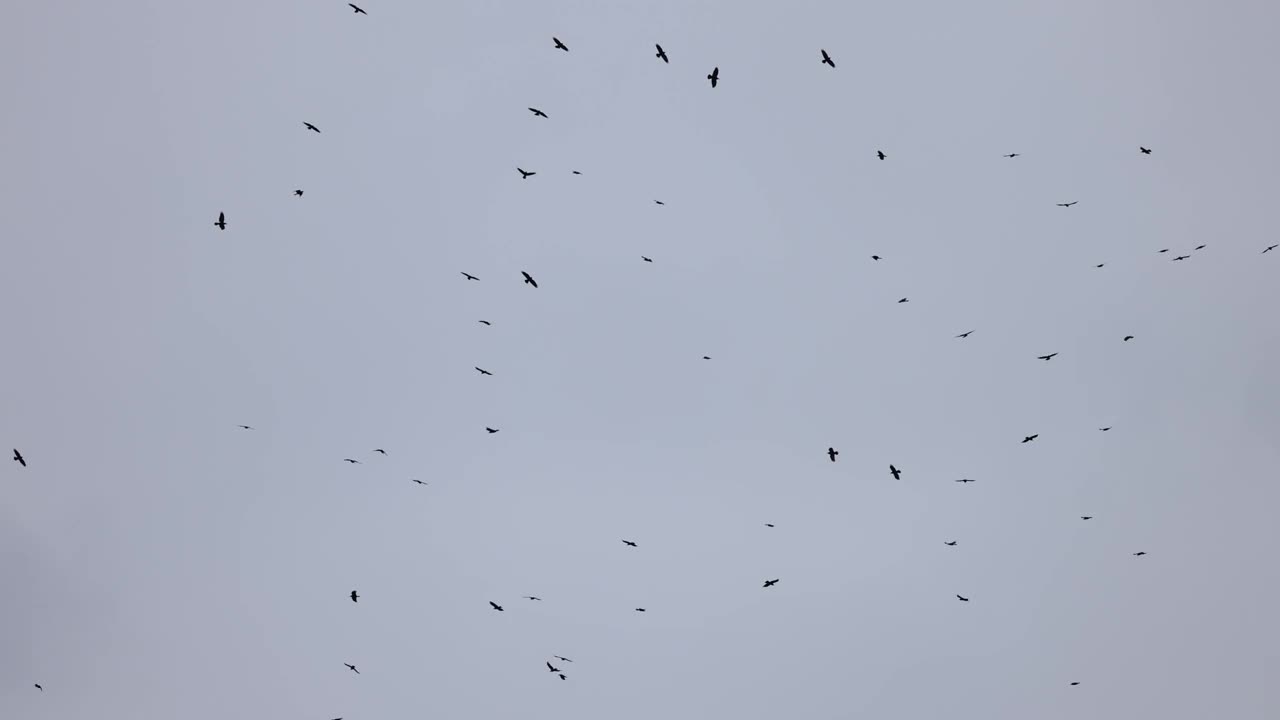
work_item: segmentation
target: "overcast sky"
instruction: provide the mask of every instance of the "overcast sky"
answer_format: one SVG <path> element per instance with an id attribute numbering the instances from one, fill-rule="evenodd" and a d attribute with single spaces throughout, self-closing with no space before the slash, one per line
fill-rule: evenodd
<path id="1" fill-rule="evenodd" d="M 1277 530 L 1280 453 L 1280 253 L 1273 215 L 1280 157 L 1275 3 L 1025 2 L 363 2 L 367 17 L 331 0 L 25 3 L 10 7 L 0 28 L 1 112 L 0 441 L 28 459 L 0 467 L 0 716 L 18 719 L 645 718 L 1260 719 L 1280 715 Z M 566 655 L 563 683 L 542 662 Z"/>

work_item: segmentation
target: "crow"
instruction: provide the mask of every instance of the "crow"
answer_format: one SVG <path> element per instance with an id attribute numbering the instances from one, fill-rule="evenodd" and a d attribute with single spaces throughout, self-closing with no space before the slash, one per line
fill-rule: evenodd
<path id="1" fill-rule="evenodd" d="M 1062 207 L 1070 207 L 1078 203 L 1078 201 L 1071 201 L 1073 202 L 1065 203 L 1058 203 L 1057 206 Z"/>
<path id="2" fill-rule="evenodd" d="M 554 658 L 563 662 L 567 662 L 571 663 L 573 662 L 572 660 L 565 657 L 559 656 L 553 656 Z"/>
<path id="3" fill-rule="evenodd" d="M 1280 245 L 1273 244 L 1265 248 L 1262 252 L 1262 254 L 1264 254 L 1273 250 L 1280 246 Z"/>
<path id="4" fill-rule="evenodd" d="M 1104 267 L 1105 263 L 1101 263 L 1095 266 L 1096 268 L 1100 268 Z"/>
<path id="5" fill-rule="evenodd" d="M 486 429 L 487 433 L 492 434 L 499 432 L 499 429 L 497 429 L 491 428 L 486 426 L 485 430 Z"/>
<path id="6" fill-rule="evenodd" d="M 1080 516 L 1080 519 L 1088 521 L 1087 520 L 1093 519 L 1093 516 Z"/>
<path id="7" fill-rule="evenodd" d="M 957 480 L 954 482 L 961 483 L 970 483 L 975 482 L 975 480 L 966 478 L 962 478 Z"/>
<path id="8" fill-rule="evenodd" d="M 1147 155 L 1151 154 L 1153 152 L 1149 149 L 1141 146 L 1139 148 L 1141 153 Z"/>
<path id="9" fill-rule="evenodd" d="M 702 356 L 702 359 L 706 360 L 710 360 L 712 358 L 709 356 Z"/>
<path id="10" fill-rule="evenodd" d="M 1201 244 L 1192 249 L 1194 250 L 1192 251 L 1197 251 L 1206 247 L 1208 246 L 1204 244 Z"/>
<path id="11" fill-rule="evenodd" d="M 1104 427 L 1098 429 L 1101 431 L 1108 431 L 1113 428 L 1111 427 L 1113 426 L 1107 426 L 1109 427 Z"/>
<path id="12" fill-rule="evenodd" d="M 960 601 L 965 602 L 969 602 L 969 598 L 964 597 L 958 594 L 956 596 Z"/>
<path id="13" fill-rule="evenodd" d="M 771 523 L 765 523 L 765 526 L 768 527 L 772 528 L 776 526 L 775 525 Z"/>
<path id="14" fill-rule="evenodd" d="M 669 60 L 665 52 L 660 44 L 654 44 L 657 50 L 656 57 L 660 59 L 665 63 L 669 63 Z"/>
<path id="15" fill-rule="evenodd" d="M 717 86 L 719 74 L 718 66 L 714 68 L 712 73 L 707 76 L 710 81 L 712 89 Z"/>
<path id="16" fill-rule="evenodd" d="M 525 271 L 521 271 L 524 279 L 524 283 L 533 286 L 531 287 L 537 288 L 538 286 L 537 282 L 533 279 L 531 275 Z"/>
<path id="17" fill-rule="evenodd" d="M 631 547 L 638 547 L 638 546 L 635 542 L 628 540 L 623 539 L 622 542 L 627 545 Z"/>
<path id="18" fill-rule="evenodd" d="M 527 179 L 529 176 L 536 175 L 536 171 L 530 172 L 525 171 L 522 169 L 517 167 L 516 169 L 521 173 L 522 179 Z"/>
<path id="19" fill-rule="evenodd" d="M 499 611 L 504 611 L 503 607 L 497 604 L 492 601 L 489 601 L 489 603 L 494 610 Z"/>
<path id="20" fill-rule="evenodd" d="M 1008 158 L 1015 158 L 1021 155 L 1018 153 L 1011 153 L 1009 154 L 1003 155 L 1003 157 Z"/>
<path id="21" fill-rule="evenodd" d="M 255 429 L 250 426 L 244 425 L 237 425 L 237 427 L 246 430 L 251 430 Z"/>
<path id="22" fill-rule="evenodd" d="M 225 214 L 226 213 L 220 212 L 217 221 L 213 224 L 221 230 L 225 230 L 226 227 Z"/>
<path id="23" fill-rule="evenodd" d="M 1076 681 L 1078 682 L 1072 682 L 1071 681 L 1070 686 L 1076 686 L 1080 685 L 1080 682 Z"/>
<path id="24" fill-rule="evenodd" d="M 470 281 L 472 280 L 477 281 L 479 281 L 479 278 L 475 276 L 469 274 L 465 272 L 460 273 L 463 274 L 466 279 Z"/>
<path id="25" fill-rule="evenodd" d="M 644 608 L 635 608 L 635 611 L 638 612 L 646 612 L 646 609 Z"/>
<path id="26" fill-rule="evenodd" d="M 385 456 L 387 454 L 385 450 L 378 448 L 379 449 L 374 449 L 373 452 L 379 453 Z"/>
<path id="27" fill-rule="evenodd" d="M 1135 556 L 1143 556 L 1147 554 L 1145 551 L 1140 551 L 1132 554 Z"/>
<path id="28" fill-rule="evenodd" d="M 493 375 L 493 373 L 478 367 L 474 368 L 483 375 Z"/>
<path id="29" fill-rule="evenodd" d="M 425 485 L 429 483 L 427 483 L 418 479 L 410 479 L 413 483 L 421 485 Z"/>
<path id="30" fill-rule="evenodd" d="M 308 129 L 317 133 L 321 132 L 318 127 L 308 122 L 304 122 L 304 126 Z"/>
<path id="31" fill-rule="evenodd" d="M 1038 433 L 1033 435 L 1027 436 L 1020 442 L 1025 443 L 1030 442 L 1038 438 Z"/>
<path id="32" fill-rule="evenodd" d="M 955 546 L 957 545 L 957 541 L 946 541 L 945 540 L 944 545 L 951 546 Z"/>
<path id="33" fill-rule="evenodd" d="M 898 302 L 900 304 L 905 303 L 909 301 L 908 298 L 904 297 L 905 298 L 901 298 Z"/>
<path id="34" fill-rule="evenodd" d="M 294 192 L 295 196 L 302 197 L 304 193 L 305 192 L 301 189 L 296 189 Z"/>
<path id="35" fill-rule="evenodd" d="M 357 668 L 353 665 L 348 663 L 343 664 L 356 674 L 360 674 Z"/>
<path id="36" fill-rule="evenodd" d="M 522 600 L 523 599 L 526 599 L 532 601 L 540 601 L 543 599 L 542 598 L 535 596 L 523 596 Z"/>
<path id="37" fill-rule="evenodd" d="M 583 174 L 579 171 L 575 170 L 571 172 L 573 173 L 571 174 L 577 175 L 581 175 Z"/>
<path id="38" fill-rule="evenodd" d="M 1128 335 L 1123 338 L 1123 341 L 1128 341 L 1134 339 L 1134 336 L 1130 335 Z"/>
<path id="39" fill-rule="evenodd" d="M 837 67 L 836 66 L 832 59 L 825 49 L 821 49 L 822 63 L 826 64 L 833 68 Z"/>
<path id="40" fill-rule="evenodd" d="M 641 258 L 644 262 L 653 263 L 652 259 L 645 256 L 641 256 Z"/>
<path id="41" fill-rule="evenodd" d="M 493 324 L 489 321 L 485 320 L 479 320 L 478 322 L 487 326 L 491 326 Z"/>
<path id="42" fill-rule="evenodd" d="M 1171 261 L 1181 261 L 1187 259 L 1189 259 L 1189 256 L 1185 255 L 1181 255 L 1176 257 Z"/>
<path id="43" fill-rule="evenodd" d="M 900 480 L 901 471 L 899 470 L 891 464 L 889 467 L 891 475 L 893 476 L 895 480 Z"/>
<path id="44" fill-rule="evenodd" d="M 975 331 L 971 330 L 955 336 L 957 338 L 966 338 L 973 332 Z"/>
<path id="45" fill-rule="evenodd" d="M 768 580 L 764 581 L 763 587 L 766 588 L 772 587 L 774 585 L 779 582 L 779 579 L 775 579 L 773 580 Z"/>
<path id="46" fill-rule="evenodd" d="M 544 111 L 531 107 L 527 109 L 529 109 L 535 116 L 543 118 L 548 118 Z"/>
<path id="47" fill-rule="evenodd" d="M 566 680 L 567 678 L 565 674 L 561 673 L 558 674 L 561 680 Z"/>
<path id="48" fill-rule="evenodd" d="M 27 463 L 22 455 L 17 449 L 13 449 L 13 461 L 18 462 L 22 467 L 26 467 Z"/>
<path id="49" fill-rule="evenodd" d="M 827 453 L 832 463 L 836 461 L 836 456 L 840 453 L 832 447 L 829 447 Z"/>
<path id="50" fill-rule="evenodd" d="M 876 154 L 878 158 L 878 159 L 883 160 L 887 157 L 883 152 L 878 150 Z"/>
<path id="51" fill-rule="evenodd" d="M 561 41 L 557 38 L 553 36 L 553 39 L 556 49 L 560 49 L 567 52 L 569 51 L 569 48 Z"/>
<path id="52" fill-rule="evenodd" d="M 1158 253 L 1165 253 L 1169 252 L 1170 248 L 1164 248 L 1166 249 L 1159 250 Z"/>
<path id="53" fill-rule="evenodd" d="M 39 684 L 34 684 L 34 687 L 43 692 L 43 689 L 41 685 Z"/>
<path id="54" fill-rule="evenodd" d="M 363 464 L 356 460 L 348 458 L 344 458 L 344 462 L 347 462 L 351 464 Z"/>
<path id="55" fill-rule="evenodd" d="M 353 590 L 350 594 L 350 597 L 353 602 L 358 602 L 358 596 L 359 598 L 357 591 Z"/>
<path id="56" fill-rule="evenodd" d="M 561 671 L 557 668 L 555 668 L 549 661 L 545 663 L 549 669 L 550 672 L 555 673 L 560 673 Z"/>
<path id="57" fill-rule="evenodd" d="M 1037 359 L 1049 361 L 1059 353 L 1055 352 L 1044 356 L 1038 356 Z"/>
<path id="58" fill-rule="evenodd" d="M 368 14 L 366 11 L 352 3 L 347 4 L 354 10 L 354 14 Z"/>
<path id="59" fill-rule="evenodd" d="M 871 258 L 875 261 L 879 261 L 881 258 L 881 256 L 876 255 L 872 255 Z"/>
<path id="60" fill-rule="evenodd" d="M 660 205 L 665 205 L 665 202 L 664 202 L 660 200 L 654 200 L 655 204 Z"/>

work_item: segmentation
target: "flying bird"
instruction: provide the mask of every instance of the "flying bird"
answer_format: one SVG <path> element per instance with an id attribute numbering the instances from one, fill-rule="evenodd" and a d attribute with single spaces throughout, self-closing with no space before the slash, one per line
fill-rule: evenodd
<path id="1" fill-rule="evenodd" d="M 893 476 L 895 480 L 900 480 L 901 471 L 897 469 L 892 463 L 889 467 L 891 475 Z"/>
<path id="2" fill-rule="evenodd" d="M 1025 443 L 1030 442 L 1038 438 L 1038 433 L 1033 435 L 1027 436 L 1020 442 Z"/>
<path id="3" fill-rule="evenodd" d="M 766 588 L 772 587 L 774 585 L 779 582 L 779 579 L 775 579 L 773 580 L 768 580 L 764 581 L 763 587 Z"/>
<path id="4" fill-rule="evenodd" d="M 958 479 L 954 482 L 961 483 L 970 483 L 975 482 L 975 480 L 966 478 L 960 478 L 962 479 Z"/>
<path id="5" fill-rule="evenodd" d="M 660 44 L 654 44 L 657 50 L 656 57 L 660 59 L 665 63 L 669 63 L 668 57 Z"/>
<path id="6" fill-rule="evenodd" d="M 38 684 L 34 684 L 34 687 L 43 692 L 43 689 L 41 685 L 37 683 Z"/>
<path id="7" fill-rule="evenodd" d="M 825 49 L 821 49 L 822 63 L 826 64 L 833 68 L 837 67 L 836 66 L 832 59 Z"/>
<path id="8" fill-rule="evenodd" d="M 964 597 L 958 594 L 956 596 L 960 601 L 965 602 L 969 602 L 969 598 Z"/>
<path id="9" fill-rule="evenodd" d="M 1104 267 L 1105 263 L 1101 263 L 1095 266 L 1096 268 L 1100 268 Z"/>
<path id="10" fill-rule="evenodd" d="M 1057 206 L 1062 207 L 1070 207 L 1076 204 L 1078 204 L 1078 201 L 1071 201 L 1073 202 L 1065 203 L 1058 203 Z"/>
<path id="11" fill-rule="evenodd" d="M 560 49 L 567 52 L 569 51 L 569 48 L 561 41 L 557 38 L 553 36 L 554 45 L 556 49 Z"/>
<path id="12" fill-rule="evenodd" d="M 1093 516 L 1080 516 L 1080 519 L 1087 521 L 1088 520 L 1093 519 Z"/>
<path id="13" fill-rule="evenodd" d="M 954 337 L 959 338 L 966 338 L 973 332 L 975 331 L 971 330 L 960 334 Z"/>
<path id="14" fill-rule="evenodd" d="M 718 83 L 719 72 L 718 66 L 714 68 L 712 73 L 707 76 L 710 81 L 712 89 L 716 87 Z"/>
<path id="15" fill-rule="evenodd" d="M 494 610 L 499 611 L 504 611 L 503 607 L 492 601 L 489 601 L 489 603 Z"/>
<path id="16" fill-rule="evenodd" d="M 297 189 L 293 192 L 295 196 L 302 197 L 304 193 L 305 192 L 301 189 Z"/>
<path id="17" fill-rule="evenodd" d="M 702 359 L 706 360 L 710 360 L 712 358 L 709 356 L 702 356 Z"/>
<path id="18" fill-rule="evenodd" d="M 905 298 L 901 298 L 899 301 L 896 301 L 900 304 L 908 302 L 908 298 L 904 297 Z"/>
<path id="19" fill-rule="evenodd" d="M 385 450 L 378 448 L 379 449 L 374 449 L 373 452 L 379 453 L 385 456 L 387 454 Z"/>
<path id="20" fill-rule="evenodd" d="M 635 608 L 635 611 L 638 612 L 646 612 L 646 609 L 644 608 Z"/>
<path id="21" fill-rule="evenodd" d="M 368 14 L 366 11 L 352 3 L 348 3 L 349 7 L 353 8 L 355 14 Z"/>
<path id="22" fill-rule="evenodd" d="M 347 458 L 344 458 L 344 462 L 347 462 L 353 464 L 363 464 L 359 461 L 354 459 Z"/>
<path id="23" fill-rule="evenodd" d="M 878 150 L 876 154 L 878 158 L 878 159 L 883 160 L 887 157 L 883 152 Z"/>
<path id="24" fill-rule="evenodd" d="M 641 256 L 642 261 L 650 263 L 654 262 L 652 260 L 652 259 L 645 256 Z"/>
<path id="25" fill-rule="evenodd" d="M 565 674 L 561 673 L 558 674 L 561 680 L 566 680 L 567 678 Z"/>
<path id="26" fill-rule="evenodd" d="M 304 122 L 304 126 L 308 129 L 317 133 L 321 132 L 318 127 L 308 122 Z"/>
<path id="27" fill-rule="evenodd" d="M 1107 426 L 1109 427 L 1104 427 L 1098 429 L 1101 431 L 1108 431 L 1113 428 L 1111 427 L 1113 426 Z"/>
<path id="28" fill-rule="evenodd" d="M 358 594 L 356 590 L 352 590 L 350 594 L 350 597 L 353 602 L 358 602 Z"/>
<path id="29" fill-rule="evenodd" d="M 467 280 L 472 281 L 479 281 L 478 277 L 471 275 L 465 272 L 461 272 Z"/>
<path id="30" fill-rule="evenodd" d="M 411 482 L 421 485 L 425 485 L 429 483 L 427 483 L 418 479 L 411 479 L 410 478 Z"/>
<path id="31" fill-rule="evenodd" d="M 1139 148 L 1141 153 L 1147 155 L 1151 154 L 1153 152 L 1149 149 L 1141 146 Z"/>
<path id="32" fill-rule="evenodd" d="M 1072 682 L 1071 681 L 1070 686 L 1076 686 L 1080 685 L 1080 682 Z"/>
<path id="33" fill-rule="evenodd" d="M 500 431 L 497 429 L 491 428 L 486 426 L 486 431 L 490 434 L 494 434 Z"/>
<path id="34" fill-rule="evenodd" d="M 17 449 L 13 449 L 13 461 L 18 462 L 22 467 L 26 467 L 27 463 L 22 455 Z"/>
<path id="35" fill-rule="evenodd" d="M 527 179 L 529 176 L 536 175 L 536 171 L 525 171 L 522 169 L 517 167 L 516 169 L 521 173 L 522 179 Z"/>
<path id="36" fill-rule="evenodd" d="M 944 545 L 951 546 L 955 546 L 957 545 L 957 541 L 944 541 Z"/>
<path id="37" fill-rule="evenodd" d="M 567 662 L 571 663 L 573 662 L 572 660 L 565 657 L 559 656 L 554 656 L 552 657 L 563 662 Z"/>
<path id="38" fill-rule="evenodd" d="M 872 255 L 871 257 L 874 261 L 878 261 L 881 260 L 881 256 L 876 255 Z"/>
<path id="39" fill-rule="evenodd" d="M 665 205 L 665 202 L 664 202 L 660 200 L 654 200 L 655 204 L 660 205 Z"/>
<path id="40" fill-rule="evenodd" d="M 532 601 L 540 601 L 543 599 L 542 598 L 535 596 L 523 596 L 523 599 L 526 599 Z"/>
<path id="41" fill-rule="evenodd" d="M 574 175 L 579 175 L 583 174 L 579 171 L 575 170 L 571 172 Z"/>
<path id="42" fill-rule="evenodd" d="M 1170 251 L 1170 248 L 1166 248 L 1158 251 L 1158 254 L 1161 254 L 1166 253 Z"/>
<path id="43" fill-rule="evenodd" d="M 1201 244 L 1192 249 L 1194 250 L 1192 251 L 1197 251 L 1206 247 L 1208 246 L 1204 244 Z"/>
<path id="44" fill-rule="evenodd" d="M 1038 356 L 1037 359 L 1048 361 L 1050 360 L 1058 354 L 1058 352 L 1056 352 L 1043 356 Z"/>
<path id="45" fill-rule="evenodd" d="M 832 447 L 829 447 L 827 453 L 829 457 L 831 462 L 836 462 L 836 456 L 840 453 Z"/>
<path id="46" fill-rule="evenodd" d="M 1143 556 L 1147 554 L 1145 551 L 1140 551 L 1132 554 L 1135 556 Z"/>
<path id="47" fill-rule="evenodd" d="M 638 547 L 638 546 L 635 542 L 628 540 L 623 539 L 622 542 L 627 545 L 631 547 Z"/>
<path id="48" fill-rule="evenodd" d="M 1134 336 L 1130 335 L 1128 335 L 1123 338 L 1123 341 L 1128 341 L 1134 339 Z"/>
<path id="49" fill-rule="evenodd" d="M 493 375 L 493 373 L 478 367 L 474 368 L 483 375 Z"/>
<path id="50" fill-rule="evenodd" d="M 1021 155 L 1018 153 L 1011 153 L 1009 154 L 1003 155 L 1003 157 L 1008 158 L 1015 158 Z"/>
<path id="51" fill-rule="evenodd" d="M 1175 257 L 1171 260 L 1174 261 L 1181 261 L 1187 259 L 1189 259 L 1189 256 L 1185 255 L 1181 255 L 1176 257 Z"/>
<path id="52" fill-rule="evenodd" d="M 765 523 L 765 526 L 768 527 L 772 528 L 776 526 L 775 525 L 771 523 Z"/>
<path id="53" fill-rule="evenodd" d="M 250 426 L 244 425 L 237 425 L 237 427 L 246 430 L 252 430 L 254 429 Z"/>
<path id="54" fill-rule="evenodd" d="M 561 673 L 560 669 L 556 668 L 548 661 L 546 664 L 550 671 L 550 672 L 555 673 Z"/>
<path id="55" fill-rule="evenodd" d="M 221 230 L 225 230 L 226 227 L 225 214 L 224 212 L 220 212 L 217 221 L 213 224 Z"/>
<path id="56" fill-rule="evenodd" d="M 1273 250 L 1280 246 L 1280 245 L 1273 244 L 1265 248 L 1262 252 L 1262 254 L 1264 254 Z"/>
<path id="57" fill-rule="evenodd" d="M 537 288 L 538 286 L 537 282 L 533 279 L 531 275 L 525 271 L 521 271 L 524 279 L 524 283 L 533 286 L 531 287 Z"/>
<path id="58" fill-rule="evenodd" d="M 491 326 L 493 324 L 489 321 L 485 320 L 479 320 L 478 322 L 487 326 Z"/>
<path id="59" fill-rule="evenodd" d="M 527 109 L 529 109 L 535 116 L 543 118 L 548 118 L 546 113 L 536 108 L 531 107 Z"/>
<path id="60" fill-rule="evenodd" d="M 356 674 L 360 674 L 357 668 L 353 665 L 348 663 L 343 664 Z"/>

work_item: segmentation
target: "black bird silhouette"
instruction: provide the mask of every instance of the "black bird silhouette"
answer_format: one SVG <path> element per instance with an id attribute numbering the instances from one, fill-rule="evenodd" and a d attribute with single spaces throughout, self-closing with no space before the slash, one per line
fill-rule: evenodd
<path id="1" fill-rule="evenodd" d="M 710 360 L 712 358 L 709 356 L 703 356 L 702 359 L 706 360 Z"/>
<path id="2" fill-rule="evenodd" d="M 523 599 L 526 599 L 532 601 L 540 601 L 543 599 L 542 598 L 535 596 L 523 596 Z"/>
<path id="3" fill-rule="evenodd" d="M 488 371 L 478 367 L 474 368 L 483 375 L 492 375 L 492 373 Z"/>
<path id="4" fill-rule="evenodd" d="M 908 302 L 909 301 L 908 298 L 905 297 L 896 302 L 900 303 L 899 304 Z"/>
<path id="5" fill-rule="evenodd" d="M 244 425 L 239 425 L 236 427 L 247 430 L 251 430 L 254 429 L 250 426 Z"/>
<path id="6" fill-rule="evenodd" d="M 1099 428 L 1100 431 L 1108 431 L 1113 428 L 1111 427 L 1113 426 L 1109 426 L 1107 427 Z"/>
<path id="7" fill-rule="evenodd" d="M 213 224 L 221 230 L 225 230 L 226 226 L 225 215 L 223 212 L 219 212 L 218 220 Z"/>
<path id="8" fill-rule="evenodd" d="M 774 585 L 779 582 L 779 579 L 775 579 L 773 580 L 768 580 L 764 581 L 763 587 L 766 588 L 772 587 Z"/>
<path id="9" fill-rule="evenodd" d="M 899 470 L 891 464 L 889 467 L 891 475 L 893 476 L 895 480 L 900 480 L 901 471 Z"/>
<path id="10" fill-rule="evenodd" d="M 827 453 L 829 457 L 831 462 L 836 462 L 836 456 L 840 453 L 832 447 L 829 447 Z"/>
<path id="11" fill-rule="evenodd" d="M 1262 252 L 1262 254 L 1264 254 L 1273 250 L 1280 246 L 1280 245 L 1273 244 L 1265 248 Z"/>
<path id="12" fill-rule="evenodd" d="M 569 51 L 569 48 L 561 41 L 557 38 L 553 36 L 553 39 L 556 49 L 560 49 L 567 52 Z"/>
<path id="13" fill-rule="evenodd" d="M 655 204 L 660 205 L 665 205 L 665 202 L 664 202 L 660 200 L 654 200 Z"/>
<path id="14" fill-rule="evenodd" d="M 1071 681 L 1070 686 L 1077 686 L 1081 683 L 1079 682 L 1072 682 Z"/>
<path id="15" fill-rule="evenodd" d="M 344 458 L 344 462 L 347 462 L 353 464 L 363 464 L 360 461 L 348 458 Z"/>
<path id="16" fill-rule="evenodd" d="M 1080 519 L 1088 521 L 1087 520 L 1093 519 L 1093 516 L 1080 516 Z"/>
<path id="17" fill-rule="evenodd" d="M 13 451 L 13 461 L 18 462 L 22 466 L 26 468 L 27 464 L 21 453 L 15 448 Z"/>
<path id="18" fill-rule="evenodd" d="M 491 326 L 493 324 L 489 321 L 485 320 L 479 320 L 478 322 L 487 326 Z"/>
<path id="19" fill-rule="evenodd" d="M 877 151 L 876 155 L 877 155 L 878 159 L 882 160 L 886 159 L 887 156 L 881 151 Z"/>
<path id="20" fill-rule="evenodd" d="M 1147 554 L 1145 551 L 1140 551 L 1132 554 L 1135 556 L 1143 556 Z"/>
<path id="21" fill-rule="evenodd" d="M 1123 341 L 1128 341 L 1134 339 L 1134 336 L 1130 335 L 1128 335 L 1123 338 Z"/>
<path id="22" fill-rule="evenodd" d="M 1194 250 L 1192 251 L 1197 251 L 1206 247 L 1208 246 L 1204 244 L 1201 244 L 1192 249 Z"/>
<path id="23" fill-rule="evenodd" d="M 555 673 L 561 673 L 560 669 L 556 668 L 548 661 L 546 664 L 550 671 L 550 672 Z"/>
<path id="24" fill-rule="evenodd" d="M 966 478 L 962 478 L 957 480 L 954 482 L 963 483 L 970 483 L 975 482 L 975 480 Z"/>
<path id="25" fill-rule="evenodd" d="M 876 255 L 872 255 L 871 258 L 875 261 L 879 261 L 881 258 L 881 256 Z"/>
<path id="26" fill-rule="evenodd" d="M 665 52 L 660 44 L 654 44 L 657 50 L 656 57 L 660 59 L 665 63 L 669 63 L 669 60 Z"/>
<path id="27" fill-rule="evenodd" d="M 493 434 L 499 432 L 499 429 L 489 428 L 491 427 L 485 427 L 486 431 L 490 434 Z"/>
<path id="28" fill-rule="evenodd" d="M 565 657 L 559 656 L 554 656 L 552 657 L 563 662 L 567 662 L 571 663 L 573 662 L 572 660 Z"/>
<path id="29" fill-rule="evenodd" d="M 765 523 L 765 526 L 768 527 L 772 528 L 776 526 L 775 525 L 771 523 Z"/>
<path id="30" fill-rule="evenodd" d="M 826 64 L 833 68 L 837 67 L 836 66 L 832 59 L 825 49 L 821 49 L 822 63 Z"/>
<path id="31" fill-rule="evenodd" d="M 951 546 L 955 546 L 957 545 L 957 541 L 944 541 L 944 545 Z"/>
<path id="32" fill-rule="evenodd" d="M 638 612 L 646 612 L 646 609 L 644 608 L 635 608 L 635 611 Z"/>
<path id="33" fill-rule="evenodd" d="M 469 274 L 465 272 L 461 272 L 467 280 L 471 281 L 472 280 L 477 281 L 480 279 L 477 277 Z"/>
<path id="34" fill-rule="evenodd" d="M 410 478 L 411 482 L 421 485 L 425 485 L 429 483 L 427 483 L 418 479 L 411 479 Z"/>
<path id="35" fill-rule="evenodd" d="M 718 66 L 714 68 L 712 73 L 707 76 L 710 81 L 712 89 L 716 87 L 718 83 L 719 72 Z"/>
<path id="36" fill-rule="evenodd" d="M 627 545 L 631 547 L 638 547 L 638 546 L 635 542 L 628 540 L 623 539 L 622 542 Z"/>
<path id="37" fill-rule="evenodd" d="M 1018 153 L 1011 153 L 1003 156 L 1003 157 L 1008 158 L 1015 158 L 1021 155 Z"/>
<path id="38" fill-rule="evenodd" d="M 960 334 L 954 337 L 959 338 L 966 338 L 973 332 L 975 331 L 971 330 Z"/>
<path id="39" fill-rule="evenodd" d="M 1058 354 L 1058 352 L 1056 352 L 1043 356 L 1038 356 L 1037 359 L 1048 361 L 1050 360 Z"/>
<path id="40" fill-rule="evenodd" d="M 1104 267 L 1105 263 L 1101 263 L 1095 266 L 1096 268 L 1100 268 Z"/>
<path id="41" fill-rule="evenodd" d="M 531 107 L 527 109 L 529 109 L 535 116 L 544 118 L 548 118 L 547 113 L 535 108 Z"/>
<path id="42" fill-rule="evenodd" d="M 348 663 L 343 664 L 356 674 L 360 674 L 357 668 L 353 665 Z"/>
<path id="43" fill-rule="evenodd" d="M 312 124 L 308 122 L 304 122 L 304 126 L 308 129 L 317 133 L 321 132 L 319 128 Z"/>
<path id="44" fill-rule="evenodd" d="M 378 448 L 379 449 L 374 449 L 373 452 L 379 453 L 385 456 L 387 454 L 385 450 Z"/>
<path id="45" fill-rule="evenodd" d="M 652 259 L 645 256 L 641 256 L 642 260 L 645 262 L 653 263 Z"/>
<path id="46" fill-rule="evenodd" d="M 304 193 L 305 192 L 301 189 L 296 189 L 294 192 L 295 196 L 302 197 Z"/>
<path id="47" fill-rule="evenodd" d="M 367 14 L 367 12 L 361 8 L 351 3 L 347 4 L 354 10 L 354 14 Z"/>
<path id="48" fill-rule="evenodd" d="M 494 610 L 499 611 L 504 611 L 503 607 L 492 601 L 489 601 L 489 603 Z"/>
<path id="49" fill-rule="evenodd" d="M 958 594 L 956 596 L 960 601 L 965 602 L 969 602 L 969 598 L 964 597 Z"/>
<path id="50" fill-rule="evenodd" d="M 43 692 L 43 689 L 41 685 L 37 683 L 38 684 L 34 684 L 34 687 Z"/>
<path id="51" fill-rule="evenodd" d="M 526 179 L 530 176 L 536 175 L 536 171 L 525 171 L 522 169 L 517 167 L 516 169 L 521 173 L 522 179 Z"/>
<path id="52" fill-rule="evenodd" d="M 1158 254 L 1166 253 L 1169 252 L 1170 248 L 1166 248 L 1158 251 Z"/>
<path id="53" fill-rule="evenodd" d="M 1038 433 L 1033 435 L 1027 436 L 1020 442 L 1025 443 L 1030 442 L 1038 438 Z"/>
<path id="54" fill-rule="evenodd" d="M 350 594 L 350 597 L 353 602 L 358 602 L 358 598 L 359 596 L 356 590 L 352 590 Z"/>
<path id="55" fill-rule="evenodd" d="M 1189 256 L 1185 255 L 1181 255 L 1176 257 L 1171 261 L 1179 261 L 1187 259 L 1189 259 Z"/>
<path id="56" fill-rule="evenodd" d="M 1146 154 L 1148 155 L 1152 153 L 1150 149 L 1140 146 L 1140 151 L 1142 154 Z"/>
<path id="57" fill-rule="evenodd" d="M 537 282 L 532 278 L 530 274 L 525 271 L 521 271 L 524 279 L 524 283 L 530 285 L 535 288 L 539 287 L 538 286 Z"/>
<path id="58" fill-rule="evenodd" d="M 558 674 L 561 680 L 566 680 L 567 678 L 565 674 L 561 673 Z"/>
<path id="59" fill-rule="evenodd" d="M 1078 201 L 1071 201 L 1073 202 L 1065 203 L 1058 203 L 1057 206 L 1062 207 L 1070 207 L 1078 203 Z"/>
<path id="60" fill-rule="evenodd" d="M 573 172 L 572 170 L 572 174 L 577 175 L 581 175 L 582 173 L 576 170 L 574 170 Z"/>

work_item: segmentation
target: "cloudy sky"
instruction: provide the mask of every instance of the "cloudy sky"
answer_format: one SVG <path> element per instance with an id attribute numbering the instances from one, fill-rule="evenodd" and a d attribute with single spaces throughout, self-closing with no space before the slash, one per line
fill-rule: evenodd
<path id="1" fill-rule="evenodd" d="M 0 26 L 5 112 L 0 113 L 0 299 L 5 325 L 0 441 L 28 459 L 0 467 L 0 716 L 25 720 L 477 718 L 1074 718 L 1259 719 L 1280 714 L 1276 470 L 1280 462 L 1280 251 L 1271 212 L 1277 187 L 1276 10 L 1273 3 L 1028 2 L 422 2 L 366 0 L 367 17 L 329 0 L 20 3 Z M 572 658 L 563 683 L 542 665 L 555 654 Z"/>

